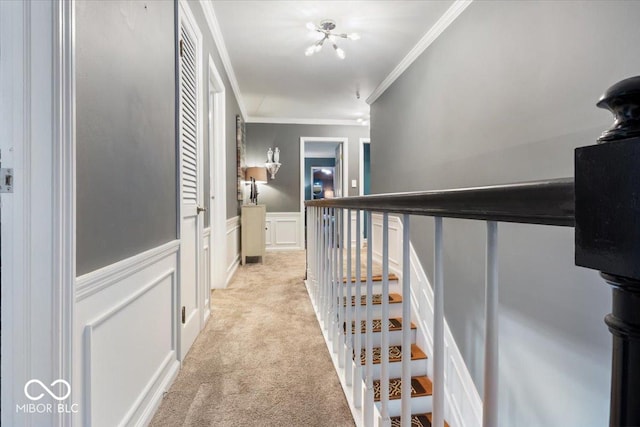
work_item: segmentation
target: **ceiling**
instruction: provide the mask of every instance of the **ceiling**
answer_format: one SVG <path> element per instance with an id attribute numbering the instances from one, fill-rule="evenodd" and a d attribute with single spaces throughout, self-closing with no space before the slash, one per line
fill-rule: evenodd
<path id="1" fill-rule="evenodd" d="M 314 158 L 336 158 L 335 152 L 337 147 L 339 143 L 326 142 L 314 141 L 306 141 L 304 147 L 304 153 L 305 157 Z"/>
<path id="2" fill-rule="evenodd" d="M 248 121 L 272 121 L 293 122 L 352 121 L 368 117 L 369 107 L 366 100 L 434 26 L 438 24 L 455 1 L 451 0 L 397 1 L 212 1 L 215 16 L 226 47 Z M 358 32 L 361 36 L 361 40 L 338 39 L 337 44 L 347 53 L 344 60 L 338 59 L 331 45 L 323 47 L 321 52 L 309 57 L 304 55 L 305 49 L 317 40 L 318 33 L 310 32 L 305 25 L 310 21 L 316 23 L 326 18 L 336 21 L 336 32 Z"/>

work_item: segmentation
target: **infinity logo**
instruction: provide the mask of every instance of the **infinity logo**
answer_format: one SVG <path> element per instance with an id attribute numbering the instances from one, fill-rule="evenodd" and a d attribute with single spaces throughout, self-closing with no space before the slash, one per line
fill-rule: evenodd
<path id="1" fill-rule="evenodd" d="M 56 395 L 54 392 L 39 380 L 35 379 L 32 379 L 25 384 L 24 389 L 25 396 L 29 399 L 35 401 L 42 399 L 44 392 L 36 396 L 32 396 L 28 391 L 28 387 L 33 383 L 39 384 L 45 392 L 49 394 L 53 399 L 60 401 L 64 400 L 68 398 L 71 392 L 71 388 L 69 383 L 63 379 L 59 379 L 51 383 L 50 385 L 52 388 L 56 385 L 60 383 L 66 385 L 66 393 L 61 396 Z"/>

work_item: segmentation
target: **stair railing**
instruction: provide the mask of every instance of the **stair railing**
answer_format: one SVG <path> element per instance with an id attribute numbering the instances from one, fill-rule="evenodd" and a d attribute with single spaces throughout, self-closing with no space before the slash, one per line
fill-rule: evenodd
<path id="1" fill-rule="evenodd" d="M 403 226 L 402 253 L 402 325 L 401 426 L 411 426 L 411 345 L 410 216 L 433 216 L 435 229 L 433 282 L 434 304 L 433 333 L 433 395 L 432 426 L 443 426 L 445 413 L 443 271 L 443 218 L 459 218 L 485 221 L 487 225 L 486 249 L 484 375 L 482 422 L 486 427 L 498 425 L 498 226 L 499 222 L 575 227 L 575 265 L 601 271 L 601 276 L 613 289 L 613 311 L 604 319 L 613 336 L 610 412 L 610 426 L 640 426 L 640 338 L 640 76 L 621 81 L 607 90 L 597 105 L 615 114 L 615 124 L 599 138 L 597 144 L 575 149 L 575 178 L 570 178 L 450 190 L 386 194 L 306 201 L 309 226 L 309 292 L 333 351 L 341 355 L 339 365 L 349 371 L 347 384 L 354 389 L 352 396 L 348 396 L 360 418 L 356 420 L 359 425 L 390 425 L 389 406 L 389 255 L 388 250 L 389 214 L 401 214 Z M 372 309 L 372 212 L 382 213 L 382 269 L 380 411 L 374 408 Z M 365 340 L 362 346 L 361 289 L 361 210 L 367 218 Z M 355 252 L 354 310 L 351 318 L 352 248 Z M 343 246 L 347 248 L 347 272 L 342 270 Z M 355 245 L 352 244 L 352 214 L 355 215 Z M 364 346 L 365 372 L 360 363 Z M 341 293 L 346 276 L 346 294 Z M 347 222 L 342 221 L 345 211 Z"/>

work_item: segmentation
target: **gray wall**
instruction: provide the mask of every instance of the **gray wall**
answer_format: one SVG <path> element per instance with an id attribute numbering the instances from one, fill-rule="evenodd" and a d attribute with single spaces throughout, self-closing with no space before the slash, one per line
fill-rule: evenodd
<path id="1" fill-rule="evenodd" d="M 77 1 L 76 6 L 76 74 L 77 200 L 77 274 L 83 274 L 128 257 L 176 238 L 175 99 L 174 66 L 174 6 L 173 2 Z"/>
<path id="2" fill-rule="evenodd" d="M 638 74 L 640 59 L 636 49 L 640 34 L 640 2 L 474 2 L 402 76 L 371 106 L 372 186 L 373 193 L 472 186 L 569 176 L 573 175 L 573 148 L 594 143 L 599 134 L 613 122 L 609 113 L 596 108 L 594 104 L 606 87 L 623 78 Z M 607 424 L 608 414 L 611 339 L 602 318 L 610 311 L 610 288 L 593 272 L 573 266 L 573 229 L 553 227 L 501 224 L 499 228 L 500 262 L 500 364 L 500 426 L 594 426 Z M 462 220 L 445 220 L 445 311 L 447 320 L 478 389 L 482 390 L 483 297 L 485 223 Z M 432 275 L 433 220 L 417 218 L 412 223 L 412 242 L 431 279 Z"/>
<path id="3" fill-rule="evenodd" d="M 247 123 L 247 143 L 246 160 L 248 166 L 263 165 L 266 160 L 268 147 L 280 147 L 280 161 L 282 165 L 274 180 L 269 179 L 268 185 L 259 185 L 259 203 L 266 204 L 268 212 L 300 212 L 300 137 L 344 137 L 348 138 L 349 161 L 348 178 L 350 184 L 352 179 L 358 180 L 358 150 L 359 138 L 369 138 L 369 128 L 364 126 L 315 125 Z M 349 195 L 358 195 L 358 188 L 349 188 Z"/>
<path id="4" fill-rule="evenodd" d="M 226 99 L 225 104 L 226 162 L 226 194 L 227 202 L 226 219 L 238 216 L 240 204 L 237 200 L 236 155 L 236 115 L 240 115 L 240 110 L 227 75 L 211 34 L 205 17 L 199 2 L 189 1 L 190 6 L 203 37 L 203 67 L 202 71 L 204 110 L 204 158 L 209 160 L 209 129 L 207 119 L 208 104 L 209 56 L 212 58 L 225 86 L 225 93 Z M 205 162 L 204 179 L 205 204 L 208 210 L 210 206 L 210 185 L 209 178 L 210 172 L 208 162 Z M 209 225 L 209 216 L 205 215 L 205 227 Z"/>
<path id="5" fill-rule="evenodd" d="M 175 17 L 174 2 L 80 1 L 76 5 L 77 129 L 77 274 L 83 274 L 134 255 L 176 238 L 176 201 L 175 66 Z M 203 36 L 202 89 L 204 104 L 204 159 L 209 160 L 208 109 L 208 59 L 210 54 L 226 87 L 226 183 L 227 201 L 226 218 L 238 216 L 239 204 L 236 198 L 236 167 L 235 118 L 240 110 L 199 3 L 189 2 Z M 205 160 L 204 180 L 205 206 L 210 206 L 209 165 Z M 205 226 L 209 225 L 209 216 L 205 215 Z"/>

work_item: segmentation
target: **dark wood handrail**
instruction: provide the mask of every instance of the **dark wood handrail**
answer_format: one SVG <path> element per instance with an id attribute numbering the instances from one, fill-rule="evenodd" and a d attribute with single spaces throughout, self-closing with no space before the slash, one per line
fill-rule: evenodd
<path id="1" fill-rule="evenodd" d="M 396 193 L 314 200 L 305 202 L 305 206 L 358 209 L 392 213 L 492 221 L 537 224 L 573 227 L 575 222 L 574 205 L 574 178 L 558 179 L 479 187 L 432 191 Z"/>

